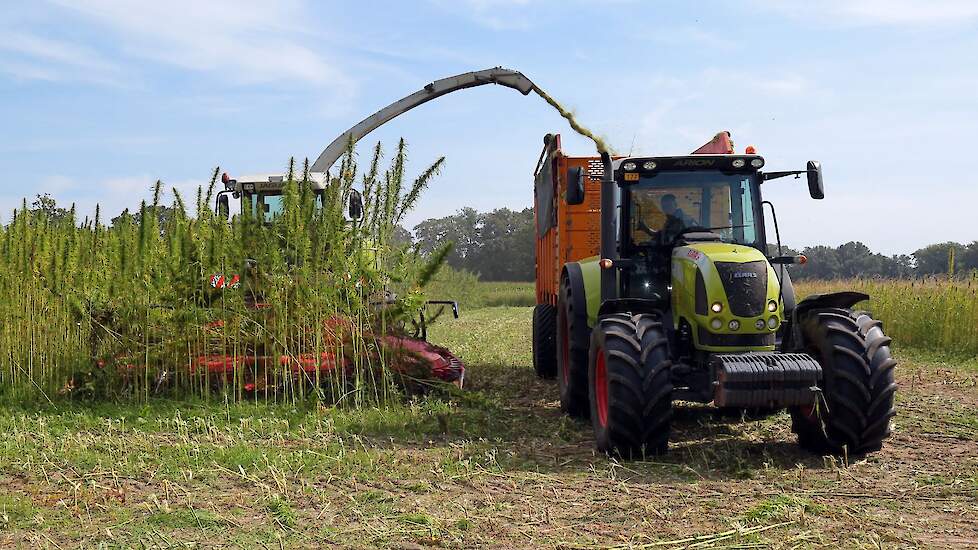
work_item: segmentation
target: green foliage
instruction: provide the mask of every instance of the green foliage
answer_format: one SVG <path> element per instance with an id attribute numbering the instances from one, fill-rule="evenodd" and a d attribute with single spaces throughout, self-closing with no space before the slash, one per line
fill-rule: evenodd
<path id="1" fill-rule="evenodd" d="M 893 345 L 899 348 L 912 348 L 961 356 L 978 357 L 978 276 L 973 275 L 968 279 L 893 280 L 877 279 L 855 279 L 824 281 L 803 281 L 796 290 L 799 299 L 808 294 L 848 290 L 863 292 L 871 297 L 870 301 L 856 306 L 872 311 L 877 318 L 882 320 L 887 335 L 893 338 Z"/>
<path id="2" fill-rule="evenodd" d="M 933 244 L 923 248 L 913 253 L 917 267 L 917 272 L 922 275 L 965 273 L 970 270 L 978 270 L 978 240 L 967 246 L 953 242 L 948 242 Z"/>
<path id="3" fill-rule="evenodd" d="M 484 281 L 531 281 L 534 277 L 535 256 L 534 217 L 532 208 L 516 211 L 504 208 L 485 213 L 480 213 L 471 208 L 464 208 L 456 214 L 442 218 L 426 220 L 415 227 L 417 246 L 424 253 L 431 253 L 447 241 L 455 243 L 454 249 L 447 257 L 447 264 L 453 268 L 467 270 L 477 274 Z"/>
<path id="4" fill-rule="evenodd" d="M 805 265 L 791 267 L 792 278 L 796 280 L 811 279 L 823 280 L 874 277 L 892 279 L 920 278 L 938 275 L 953 275 L 966 278 L 972 272 L 978 270 L 978 240 L 968 245 L 951 242 L 931 244 L 910 254 L 887 256 L 874 252 L 861 242 L 851 242 L 835 247 L 821 245 L 806 247 L 800 251 L 784 247 L 782 254 L 805 254 L 810 261 Z M 770 254 L 777 254 L 776 245 L 768 245 Z"/>
<path id="5" fill-rule="evenodd" d="M 209 186 L 198 190 L 195 216 L 190 216 L 183 198 L 175 193 L 172 206 L 162 205 L 163 184 L 157 181 L 151 200 L 103 225 L 100 211 L 95 220 L 76 223 L 74 209 L 60 210 L 49 196 L 39 197 L 33 208 L 20 208 L 0 233 L 0 363 L 0 396 L 33 399 L 41 396 L 146 398 L 159 393 L 297 402 L 310 397 L 360 405 L 380 402 L 397 393 L 378 337 L 423 303 L 422 285 L 436 273 L 440 262 L 429 262 L 422 270 L 412 251 L 392 238 L 399 222 L 443 163 L 441 158 L 408 188 L 401 185 L 407 150 L 402 140 L 388 170 L 382 171 L 379 144 L 364 180 L 364 218 L 351 222 L 344 218 L 358 172 L 352 148 L 319 198 L 308 184 L 308 168 L 289 163 L 282 213 L 268 224 L 255 219 L 249 207 L 229 221 L 211 210 L 219 170 L 214 171 Z M 394 308 L 380 309 L 375 304 L 393 282 L 408 288 Z M 334 356 L 341 368 L 321 369 L 315 367 L 324 355 Z M 215 275 L 227 281 L 240 277 L 240 289 L 217 285 Z M 228 368 L 208 366 L 229 357 Z"/>

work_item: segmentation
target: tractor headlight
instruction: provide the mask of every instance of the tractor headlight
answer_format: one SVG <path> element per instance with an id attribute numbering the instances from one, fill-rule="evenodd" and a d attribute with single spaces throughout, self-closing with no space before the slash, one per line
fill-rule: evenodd
<path id="1" fill-rule="evenodd" d="M 735 168 L 743 168 L 747 162 L 743 159 L 734 159 L 732 162 L 732 166 Z"/>
<path id="2" fill-rule="evenodd" d="M 756 158 L 751 160 L 751 166 L 754 168 L 758 168 L 758 169 L 764 166 L 764 160 L 760 158 Z"/>
<path id="3" fill-rule="evenodd" d="M 734 319 L 735 320 L 731 320 L 728 324 L 729 329 L 734 331 L 739 330 L 740 326 L 740 322 L 738 320 Z"/>
<path id="4" fill-rule="evenodd" d="M 771 300 L 770 302 L 769 300 L 768 306 L 767 308 L 769 312 L 773 312 L 777 311 L 778 305 L 776 301 L 775 300 Z"/>
<path id="5" fill-rule="evenodd" d="M 758 319 L 755 323 L 755 328 L 758 330 L 763 330 L 765 327 L 765 323 L 764 319 Z"/>
<path id="6" fill-rule="evenodd" d="M 773 316 L 768 319 L 768 323 L 767 324 L 770 329 L 775 329 L 778 327 L 779 323 L 778 317 L 774 316 Z"/>
<path id="7" fill-rule="evenodd" d="M 656 162 L 652 161 L 645 161 L 642 166 L 644 170 L 654 170 L 658 167 L 657 166 Z"/>
<path id="8" fill-rule="evenodd" d="M 622 166 L 624 170 L 628 171 L 632 171 L 636 170 L 637 166 L 638 165 L 634 162 L 627 162 L 622 165 Z"/>
<path id="9" fill-rule="evenodd" d="M 720 302 L 716 302 L 712 304 L 711 309 L 714 313 L 719 313 L 723 310 L 723 306 Z"/>
<path id="10" fill-rule="evenodd" d="M 718 330 L 722 328 L 722 321 L 717 318 L 713 318 L 711 322 L 711 326 L 714 330 Z"/>

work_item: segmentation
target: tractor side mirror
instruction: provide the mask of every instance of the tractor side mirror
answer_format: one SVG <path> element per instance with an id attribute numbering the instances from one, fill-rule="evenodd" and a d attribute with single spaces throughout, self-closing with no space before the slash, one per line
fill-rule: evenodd
<path id="1" fill-rule="evenodd" d="M 816 161 L 808 161 L 807 166 L 807 177 L 810 194 L 813 199 L 824 199 L 824 189 L 822 172 L 820 162 Z"/>
<path id="2" fill-rule="evenodd" d="M 568 168 L 567 175 L 567 182 L 566 201 L 568 205 L 578 205 L 583 203 L 585 198 L 584 175 L 584 170 L 580 167 Z"/>
<path id="3" fill-rule="evenodd" d="M 217 198 L 217 212 L 218 216 L 225 220 L 229 219 L 230 215 L 230 208 L 229 199 L 226 194 L 219 194 Z"/>
<path id="4" fill-rule="evenodd" d="M 350 219 L 354 220 L 358 220 L 363 217 L 364 207 L 362 195 L 358 190 L 352 190 L 349 198 L 348 213 Z"/>

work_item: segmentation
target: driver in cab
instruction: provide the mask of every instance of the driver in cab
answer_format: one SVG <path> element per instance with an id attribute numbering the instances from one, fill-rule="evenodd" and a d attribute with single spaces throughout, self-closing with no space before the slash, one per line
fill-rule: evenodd
<path id="1" fill-rule="evenodd" d="M 685 229 L 700 226 L 699 222 L 684 213 L 678 206 L 676 197 L 672 194 L 664 194 L 660 200 L 661 208 L 666 217 L 666 221 L 662 230 L 668 235 L 677 235 Z"/>

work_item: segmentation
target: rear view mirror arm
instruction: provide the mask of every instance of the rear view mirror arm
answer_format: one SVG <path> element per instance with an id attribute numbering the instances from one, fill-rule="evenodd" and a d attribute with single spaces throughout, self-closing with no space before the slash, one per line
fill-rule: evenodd
<path id="1" fill-rule="evenodd" d="M 768 172 L 763 173 L 763 180 L 766 181 L 780 178 L 788 176 L 794 175 L 796 179 L 800 178 L 800 175 L 808 173 L 805 169 L 800 171 L 790 171 Z"/>

